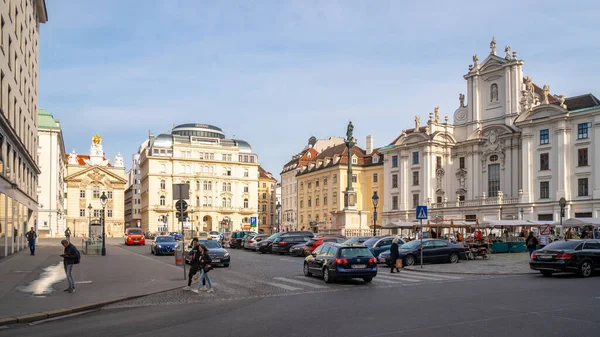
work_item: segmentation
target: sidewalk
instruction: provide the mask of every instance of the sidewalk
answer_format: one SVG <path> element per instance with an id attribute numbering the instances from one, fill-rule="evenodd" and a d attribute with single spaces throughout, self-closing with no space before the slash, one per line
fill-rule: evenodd
<path id="1" fill-rule="evenodd" d="M 81 263 L 74 267 L 73 276 L 76 283 L 76 293 L 70 294 L 62 291 L 68 287 L 60 255 L 64 251 L 59 239 L 40 239 L 36 249 L 36 256 L 30 256 L 28 249 L 15 254 L 12 258 L 0 262 L 0 325 L 16 323 L 13 319 L 3 323 L 3 319 L 89 305 L 100 302 L 113 301 L 127 297 L 134 297 L 185 286 L 182 268 L 162 263 L 114 245 L 107 245 L 107 256 L 94 256 L 82 255 Z M 22 322 L 47 318 L 47 314 L 18 319 Z M 74 244 L 80 249 L 81 241 L 73 240 Z M 49 316 L 61 315 L 54 313 Z"/>
<path id="2" fill-rule="evenodd" d="M 529 264 L 529 254 L 526 252 L 524 253 L 491 254 L 488 259 L 466 260 L 461 260 L 456 264 L 445 263 L 439 264 L 425 264 L 422 270 L 419 264 L 405 269 L 417 271 L 440 273 L 457 274 L 490 275 L 511 275 L 534 274 L 539 273 L 530 269 Z"/>

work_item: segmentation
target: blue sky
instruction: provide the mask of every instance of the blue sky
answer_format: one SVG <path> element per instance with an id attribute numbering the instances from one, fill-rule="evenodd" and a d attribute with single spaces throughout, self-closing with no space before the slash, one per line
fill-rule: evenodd
<path id="1" fill-rule="evenodd" d="M 452 116 L 458 105 L 458 93 L 465 92 L 466 84 L 463 77 L 476 52 L 482 61 L 489 52 L 489 41 L 495 35 L 500 56 L 507 44 L 525 61 L 524 72 L 539 84 L 550 84 L 552 92 L 569 96 L 591 92 L 600 97 L 600 46 L 596 41 L 600 34 L 600 4 L 592 1 L 577 1 L 575 6 L 557 1 L 500 1 L 487 3 L 482 1 L 322 1 L 314 0 L 280 1 L 63 0 L 47 2 L 49 21 L 41 26 L 39 106 L 54 114 L 62 123 L 67 152 L 88 153 L 92 135 L 98 133 L 103 136 L 104 150 L 111 159 L 121 151 L 129 168 L 132 155 L 147 137 L 149 129 L 155 134 L 169 131 L 173 125 L 192 122 L 212 124 L 221 127 L 227 135 L 248 141 L 264 167 L 277 175 L 285 163 L 306 144 L 309 137 L 343 136 L 349 119 L 355 124 L 355 136 L 363 148 L 366 135 L 373 134 L 376 146 L 384 146 L 412 124 L 416 114 L 424 121 L 435 106 L 440 106 L 442 116 Z"/>

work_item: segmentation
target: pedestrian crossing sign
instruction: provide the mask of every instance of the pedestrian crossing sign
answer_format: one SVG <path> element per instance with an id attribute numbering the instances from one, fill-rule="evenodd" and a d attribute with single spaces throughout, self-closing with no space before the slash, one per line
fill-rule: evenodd
<path id="1" fill-rule="evenodd" d="M 417 206 L 416 209 L 416 216 L 417 220 L 427 220 L 428 218 L 428 213 L 427 206 Z"/>

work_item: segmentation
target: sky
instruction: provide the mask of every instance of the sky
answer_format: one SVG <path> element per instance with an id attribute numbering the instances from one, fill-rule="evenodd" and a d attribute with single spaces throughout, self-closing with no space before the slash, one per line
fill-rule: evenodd
<path id="1" fill-rule="evenodd" d="M 275 0 L 271 1 L 85 0 L 46 1 L 49 20 L 40 27 L 39 105 L 62 122 L 66 150 L 88 155 L 92 136 L 97 133 L 103 137 L 104 151 L 111 161 L 119 151 L 129 169 L 132 156 L 151 131 L 156 135 L 184 123 L 204 123 L 221 127 L 227 136 L 248 141 L 265 169 L 278 176 L 284 164 L 303 148 L 311 137 L 345 136 L 347 121 L 352 120 L 358 145 L 364 148 L 366 135 L 373 135 L 376 148 L 387 145 L 405 129 L 413 126 L 415 114 L 425 121 L 436 106 L 452 121 L 454 112 L 459 106 L 458 95 L 466 91 L 465 75 L 475 53 L 481 61 L 490 53 L 489 44 L 494 35 L 500 56 L 507 44 L 525 61 L 524 72 L 540 85 L 549 84 L 553 93 L 572 96 L 591 92 L 600 98 L 600 45 L 596 41 L 600 34 L 600 2 L 576 1 L 568 5 L 562 1 L 366 1 Z"/>

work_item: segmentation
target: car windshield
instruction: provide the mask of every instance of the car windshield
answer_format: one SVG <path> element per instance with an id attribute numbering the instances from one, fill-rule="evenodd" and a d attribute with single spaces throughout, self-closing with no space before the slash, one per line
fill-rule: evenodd
<path id="1" fill-rule="evenodd" d="M 398 248 L 402 249 L 412 249 L 416 248 L 420 246 L 420 241 L 416 240 L 414 241 L 413 241 L 403 244 Z"/>
<path id="2" fill-rule="evenodd" d="M 372 237 L 374 238 L 370 238 L 363 242 L 364 245 L 368 247 L 373 247 L 380 238 Z"/>
<path id="3" fill-rule="evenodd" d="M 210 231 L 209 234 L 212 235 L 219 235 L 219 232 L 215 231 Z"/>
<path id="4" fill-rule="evenodd" d="M 156 238 L 156 242 L 176 242 L 176 241 L 173 237 L 167 236 L 161 236 Z"/>
<path id="5" fill-rule="evenodd" d="M 199 240 L 199 244 L 205 245 L 208 249 L 215 248 L 213 249 L 221 248 L 221 245 L 217 242 L 213 240 Z"/>
<path id="6" fill-rule="evenodd" d="M 582 242 L 578 241 L 555 241 L 546 246 L 542 249 L 546 250 L 573 250 Z"/>
<path id="7" fill-rule="evenodd" d="M 127 233 L 130 235 L 142 235 L 142 230 L 131 230 Z"/>
<path id="8" fill-rule="evenodd" d="M 341 248 L 340 255 L 340 257 L 345 258 L 357 258 L 361 257 L 368 258 L 374 257 L 373 256 L 368 248 L 360 247 L 354 247 L 350 248 Z"/>

